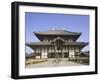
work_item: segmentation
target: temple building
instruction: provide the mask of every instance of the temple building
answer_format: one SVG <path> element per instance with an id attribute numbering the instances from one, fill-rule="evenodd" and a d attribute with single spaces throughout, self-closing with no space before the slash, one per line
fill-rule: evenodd
<path id="1" fill-rule="evenodd" d="M 35 55 L 35 58 L 73 58 L 75 57 L 77 53 L 79 53 L 82 49 L 83 48 L 87 45 L 88 45 L 88 42 L 77 42 L 77 40 L 81 35 L 81 33 L 79 32 L 72 32 L 65 30 L 60 30 L 54 29 L 56 30 L 51 30 L 43 32 L 34 32 L 35 36 L 41 41 L 37 42 L 34 42 L 26 43 L 26 47 L 27 46 L 34 50 L 34 54 L 32 55 Z"/>

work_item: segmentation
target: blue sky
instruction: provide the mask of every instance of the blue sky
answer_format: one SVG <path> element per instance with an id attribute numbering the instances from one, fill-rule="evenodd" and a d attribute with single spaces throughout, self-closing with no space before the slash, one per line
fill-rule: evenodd
<path id="1" fill-rule="evenodd" d="M 50 30 L 55 28 L 56 29 L 62 29 L 74 32 L 82 32 L 82 34 L 78 40 L 77 41 L 85 42 L 89 42 L 89 15 L 82 15 L 66 14 L 61 14 L 41 13 L 25 12 L 25 22 L 26 34 L 25 32 L 26 36 L 26 42 L 34 42 L 39 41 L 35 35 L 33 34 L 34 30 L 36 32 L 41 31 L 45 31 Z M 26 47 L 26 52 L 30 53 L 32 50 L 28 47 Z M 87 46 L 82 50 L 88 50 L 89 48 L 89 46 Z"/>

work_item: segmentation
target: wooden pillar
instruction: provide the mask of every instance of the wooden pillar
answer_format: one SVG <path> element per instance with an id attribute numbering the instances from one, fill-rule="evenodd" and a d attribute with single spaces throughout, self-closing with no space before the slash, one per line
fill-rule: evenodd
<path id="1" fill-rule="evenodd" d="M 44 48 L 42 48 L 42 53 L 41 54 L 43 59 L 44 57 Z"/>
<path id="2" fill-rule="evenodd" d="M 54 59 L 55 57 L 55 46 L 54 48 Z"/>
<path id="3" fill-rule="evenodd" d="M 62 58 L 64 58 L 64 47 L 62 47 Z"/>
<path id="4" fill-rule="evenodd" d="M 45 53 L 45 58 L 47 58 L 47 55 L 49 51 L 48 47 L 45 48 L 47 49 Z"/>
<path id="5" fill-rule="evenodd" d="M 74 59 L 75 55 L 74 46 L 73 48 L 72 46 L 72 56 Z"/>
<path id="6" fill-rule="evenodd" d="M 70 58 L 74 58 L 75 54 L 74 47 L 69 47 L 69 56 Z"/>

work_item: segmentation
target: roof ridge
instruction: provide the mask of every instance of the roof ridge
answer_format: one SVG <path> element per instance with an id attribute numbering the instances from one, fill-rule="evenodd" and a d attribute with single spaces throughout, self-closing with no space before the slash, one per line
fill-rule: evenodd
<path id="1" fill-rule="evenodd" d="M 32 32 L 34 33 L 47 34 L 72 34 L 70 33 L 76 34 L 80 34 L 82 32 L 73 32 L 66 30 L 61 29 L 63 30 L 60 29 L 54 29 L 56 30 L 51 30 L 39 32 Z"/>

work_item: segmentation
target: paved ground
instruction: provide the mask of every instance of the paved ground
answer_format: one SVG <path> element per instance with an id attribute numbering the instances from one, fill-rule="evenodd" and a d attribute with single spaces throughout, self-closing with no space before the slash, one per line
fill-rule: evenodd
<path id="1" fill-rule="evenodd" d="M 69 61 L 66 59 L 58 59 L 60 60 L 54 59 L 48 59 L 48 61 L 40 63 L 27 65 L 26 68 L 30 68 L 43 67 L 53 67 L 66 66 L 79 66 L 83 64 L 74 63 L 76 62 Z"/>

